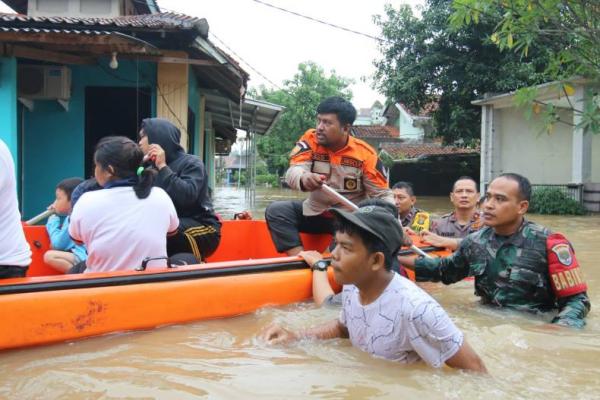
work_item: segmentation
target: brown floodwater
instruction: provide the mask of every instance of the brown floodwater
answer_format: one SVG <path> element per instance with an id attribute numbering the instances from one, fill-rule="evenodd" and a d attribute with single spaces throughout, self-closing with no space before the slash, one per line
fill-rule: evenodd
<path id="1" fill-rule="evenodd" d="M 585 330 L 574 330 L 548 325 L 548 317 L 492 309 L 479 305 L 470 281 L 448 286 L 430 284 L 426 288 L 445 308 L 487 365 L 491 375 L 484 377 L 445 369 L 435 370 L 422 365 L 402 365 L 374 358 L 351 347 L 347 340 L 305 341 L 286 347 L 268 347 L 255 337 L 266 324 L 277 322 L 294 328 L 315 325 L 337 317 L 337 310 L 317 309 L 309 302 L 282 307 L 262 309 L 252 314 L 231 318 L 164 327 L 150 331 L 109 335 L 70 343 L 0 353 L 0 398 L 27 399 L 33 398 L 54 399 L 168 398 L 187 399 L 202 397 L 213 398 L 314 398 L 337 399 L 353 398 L 486 399 L 596 399 L 600 397 L 600 318 L 596 307 L 600 307 L 600 216 L 570 217 L 529 215 L 530 219 L 565 233 L 573 243 L 587 280 L 592 307 Z M 255 203 L 250 208 L 243 189 L 220 188 L 215 193 L 216 208 L 228 219 L 236 211 L 251 208 L 259 218 L 266 204 L 273 200 L 296 197 L 298 193 L 276 189 L 258 189 Z M 439 214 L 450 208 L 446 198 L 420 198 L 419 206 Z"/>

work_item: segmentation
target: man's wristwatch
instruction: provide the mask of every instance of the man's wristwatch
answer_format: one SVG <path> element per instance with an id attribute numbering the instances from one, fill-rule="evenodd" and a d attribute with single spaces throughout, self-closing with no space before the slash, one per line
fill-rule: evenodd
<path id="1" fill-rule="evenodd" d="M 330 261 L 323 259 L 321 259 L 317 261 L 311 266 L 311 270 L 326 271 L 328 266 L 330 265 Z"/>

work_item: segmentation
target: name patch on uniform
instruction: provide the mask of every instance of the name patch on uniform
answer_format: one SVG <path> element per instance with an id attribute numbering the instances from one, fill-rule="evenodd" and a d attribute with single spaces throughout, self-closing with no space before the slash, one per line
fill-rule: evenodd
<path id="1" fill-rule="evenodd" d="M 328 154 L 318 153 L 313 153 L 312 159 L 315 161 L 329 162 L 330 160 L 330 158 Z"/>
<path id="2" fill-rule="evenodd" d="M 340 162 L 342 166 L 348 166 L 353 167 L 358 169 L 362 168 L 363 162 L 363 161 L 350 157 L 344 156 L 341 158 L 341 162 Z"/>

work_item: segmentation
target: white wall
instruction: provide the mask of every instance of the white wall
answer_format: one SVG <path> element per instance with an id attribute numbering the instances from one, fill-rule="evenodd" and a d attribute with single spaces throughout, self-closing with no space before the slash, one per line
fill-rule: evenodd
<path id="1" fill-rule="evenodd" d="M 121 14 L 120 5 L 119 0 L 29 0 L 28 5 L 28 15 L 33 16 L 58 16 L 89 17 L 115 17 Z"/>
<path id="2" fill-rule="evenodd" d="M 598 134 L 593 136 L 592 141 L 592 174 L 591 178 L 592 182 L 600 183 L 600 134 Z"/>
<path id="3" fill-rule="evenodd" d="M 494 118 L 497 122 L 495 135 L 499 135 L 498 141 L 499 152 L 495 154 L 500 158 L 498 168 L 493 171 L 494 177 L 503 172 L 516 172 L 528 177 L 532 184 L 565 184 L 571 182 L 572 136 L 572 127 L 558 123 L 551 134 L 539 133 L 539 125 L 535 125 L 535 119 L 526 120 L 522 110 L 512 108 L 494 109 Z M 561 119 L 572 121 L 571 113 L 566 111 L 561 114 Z M 595 146 L 600 150 L 600 140 L 595 138 Z M 600 162 L 596 156 L 596 167 Z M 600 155 L 600 151 L 595 153 Z"/>
<path id="4" fill-rule="evenodd" d="M 400 112 L 399 122 L 400 136 L 403 139 L 420 139 L 423 137 L 423 133 L 422 129 L 412 126 L 412 120 L 406 117 L 404 113 Z"/>

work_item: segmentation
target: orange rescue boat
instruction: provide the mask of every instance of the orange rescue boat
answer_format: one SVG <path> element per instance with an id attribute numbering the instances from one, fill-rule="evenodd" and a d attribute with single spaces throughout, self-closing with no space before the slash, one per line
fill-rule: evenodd
<path id="1" fill-rule="evenodd" d="M 265 222 L 257 220 L 225 221 L 222 228 L 222 241 L 216 252 L 203 264 L 182 267 L 138 271 L 134 270 L 105 273 L 93 273 L 74 275 L 63 275 L 43 263 L 43 253 L 49 249 L 49 240 L 44 226 L 26 226 L 25 231 L 33 253 L 33 261 L 26 278 L 0 280 L 0 349 L 9 349 L 71 340 L 115 332 L 149 329 L 159 326 L 215 318 L 228 317 L 252 312 L 262 307 L 283 305 L 310 299 L 312 295 L 312 280 L 310 268 L 299 257 L 286 257 L 274 248 Z M 324 252 L 331 239 L 330 235 L 303 235 L 305 248 Z M 443 256 L 449 252 L 425 246 L 417 241 L 417 245 L 432 255 Z M 329 275 L 332 285 L 339 290 L 330 269 Z"/>

